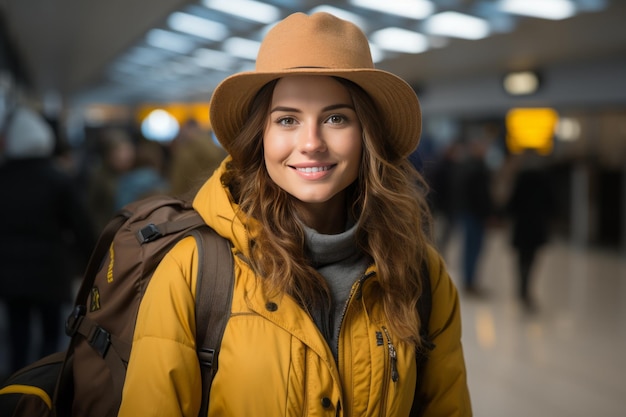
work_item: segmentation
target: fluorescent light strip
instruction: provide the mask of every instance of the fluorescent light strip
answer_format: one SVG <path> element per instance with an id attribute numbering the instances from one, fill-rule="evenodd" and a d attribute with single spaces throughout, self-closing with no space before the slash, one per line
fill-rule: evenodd
<path id="1" fill-rule="evenodd" d="M 226 26 L 220 23 L 216 22 L 183 12 L 174 12 L 168 19 L 167 23 L 172 29 L 214 41 L 221 41 L 228 36 L 228 30 Z"/>
<path id="2" fill-rule="evenodd" d="M 576 13 L 576 7 L 571 1 L 567 0 L 499 0 L 498 5 L 499 9 L 508 13 L 533 17 L 554 20 L 560 20 L 568 18 L 572 16 Z"/>
<path id="3" fill-rule="evenodd" d="M 186 59 L 181 61 L 173 61 L 168 63 L 169 68 L 173 73 L 177 75 L 186 76 L 195 75 L 201 73 L 202 69 L 192 58 L 186 57 Z"/>
<path id="4" fill-rule="evenodd" d="M 189 53 L 196 45 L 189 39 L 175 33 L 160 29 L 151 29 L 146 36 L 146 42 L 152 46 L 164 49 L 183 54 Z"/>
<path id="5" fill-rule="evenodd" d="M 476 17 L 456 12 L 449 11 L 437 14 L 430 17 L 424 22 L 424 29 L 428 34 L 453 37 L 474 40 L 481 39 L 487 37 L 491 31 L 487 21 Z"/>
<path id="6" fill-rule="evenodd" d="M 202 4 L 206 7 L 249 20 L 267 24 L 275 21 L 279 19 L 281 15 L 280 10 L 274 6 L 256 1 L 250 0 L 202 0 Z"/>
<path id="7" fill-rule="evenodd" d="M 138 46 L 133 48 L 122 57 L 119 61 L 124 61 L 133 63 L 138 64 L 142 66 L 147 66 L 154 65 L 160 63 L 164 59 L 165 53 L 159 49 L 152 48 L 148 47 L 140 47 Z"/>
<path id="8" fill-rule="evenodd" d="M 426 51 L 428 48 L 428 41 L 426 37 L 419 33 L 396 27 L 390 27 L 373 32 L 370 36 L 370 38 L 375 45 L 383 49 L 396 52 L 409 53 L 420 53 Z"/>
<path id="9" fill-rule="evenodd" d="M 252 61 L 256 60 L 261 43 L 253 40 L 237 37 L 233 37 L 226 40 L 223 44 L 223 50 L 228 53 L 232 55 L 243 59 L 252 60 Z"/>
<path id="10" fill-rule="evenodd" d="M 432 2 L 425 0 L 350 0 L 350 3 L 354 6 L 368 9 L 383 13 L 391 14 L 403 17 L 419 20 L 423 19 L 432 14 L 434 10 L 434 6 Z"/>
<path id="11" fill-rule="evenodd" d="M 199 66 L 206 68 L 216 69 L 222 71 L 231 71 L 236 62 L 236 60 L 230 55 L 221 51 L 218 51 L 204 48 L 200 48 L 193 53 L 193 61 Z"/>

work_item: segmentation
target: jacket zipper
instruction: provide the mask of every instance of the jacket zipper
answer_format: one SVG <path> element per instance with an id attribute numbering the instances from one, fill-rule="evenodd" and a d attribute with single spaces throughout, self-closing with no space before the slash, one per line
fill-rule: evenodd
<path id="1" fill-rule="evenodd" d="M 375 275 L 375 272 L 370 272 L 370 273 L 363 275 L 356 283 L 353 287 L 349 296 L 345 304 L 341 314 L 341 318 L 339 322 L 339 334 L 337 338 L 337 342 L 336 351 L 339 356 L 339 345 L 341 338 L 341 330 L 345 316 L 347 312 L 348 307 L 357 293 L 361 291 L 363 282 L 367 279 Z M 336 415 L 339 416 L 341 409 L 341 399 L 337 405 Z M 339 368 L 339 362 L 337 357 L 337 365 Z"/>
<path id="2" fill-rule="evenodd" d="M 381 393 L 382 396 L 380 410 L 380 416 L 387 416 L 387 403 L 388 401 L 391 382 L 396 383 L 399 378 L 399 374 L 397 368 L 397 352 L 392 342 L 387 328 L 383 326 L 382 329 L 386 339 L 387 339 L 387 351 L 385 355 L 384 366 L 383 385 Z M 380 338 L 382 339 L 382 333 Z"/>
<path id="3" fill-rule="evenodd" d="M 395 347 L 392 342 L 391 338 L 387 329 L 383 325 L 382 329 L 385 334 L 387 338 L 387 344 L 390 361 L 391 373 L 391 379 L 395 384 L 399 379 L 399 373 L 397 367 L 397 352 Z"/>
<path id="4" fill-rule="evenodd" d="M 364 275 L 357 281 L 352 290 L 345 304 L 341 314 L 341 319 L 339 323 L 339 334 L 343 323 L 348 307 L 352 301 L 355 295 L 362 289 L 362 285 L 365 281 L 367 279 L 375 275 L 375 272 L 371 272 L 365 275 Z M 339 353 L 340 334 L 338 338 L 337 336 L 337 341 L 336 352 Z"/>

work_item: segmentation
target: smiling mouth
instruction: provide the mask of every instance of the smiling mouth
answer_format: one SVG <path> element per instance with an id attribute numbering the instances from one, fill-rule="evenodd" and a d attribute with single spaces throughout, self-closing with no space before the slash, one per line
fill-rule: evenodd
<path id="1" fill-rule="evenodd" d="M 333 166 L 322 166 L 320 167 L 305 167 L 301 168 L 297 167 L 294 167 L 297 171 L 307 173 L 313 173 L 326 171 L 330 170 Z"/>

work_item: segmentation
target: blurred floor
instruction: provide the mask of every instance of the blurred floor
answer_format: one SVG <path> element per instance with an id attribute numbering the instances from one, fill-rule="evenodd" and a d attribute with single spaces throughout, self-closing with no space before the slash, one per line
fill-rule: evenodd
<path id="1" fill-rule="evenodd" d="M 616 250 L 578 249 L 564 242 L 552 242 L 543 249 L 535 267 L 535 284 L 533 289 L 539 308 L 535 314 L 525 313 L 515 298 L 515 256 L 509 245 L 509 236 L 506 228 L 488 232 L 479 268 L 479 281 L 490 294 L 486 299 L 470 298 L 462 294 L 463 340 L 468 371 L 468 379 L 475 417 L 626 417 L 626 255 Z M 452 240 L 444 253 L 451 276 L 461 289 L 459 236 Z"/>
<path id="2" fill-rule="evenodd" d="M 616 251 L 575 248 L 564 242 L 554 242 L 546 246 L 537 262 L 534 291 L 540 310 L 532 316 L 524 312 L 515 300 L 514 255 L 510 249 L 506 228 L 488 232 L 479 268 L 480 282 L 489 292 L 489 298 L 479 300 L 462 296 L 463 336 L 468 372 L 468 378 L 475 417 L 626 417 L 626 255 Z M 460 254 L 459 237 L 454 236 L 444 253 L 451 276 L 460 284 L 459 264 Z M 6 317 L 0 308 L 0 374 L 6 373 Z"/>

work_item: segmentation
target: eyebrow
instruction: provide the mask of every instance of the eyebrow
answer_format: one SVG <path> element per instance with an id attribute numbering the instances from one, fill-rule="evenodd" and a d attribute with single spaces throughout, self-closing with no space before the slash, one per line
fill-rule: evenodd
<path id="1" fill-rule="evenodd" d="M 323 112 L 340 109 L 344 108 L 348 108 L 349 109 L 354 110 L 353 106 L 348 104 L 344 104 L 340 103 L 341 104 L 335 104 L 327 106 L 322 109 Z M 278 111 L 285 112 L 289 112 L 300 113 L 301 111 L 300 109 L 283 106 L 278 106 L 271 109 L 270 113 L 276 112 Z"/>

